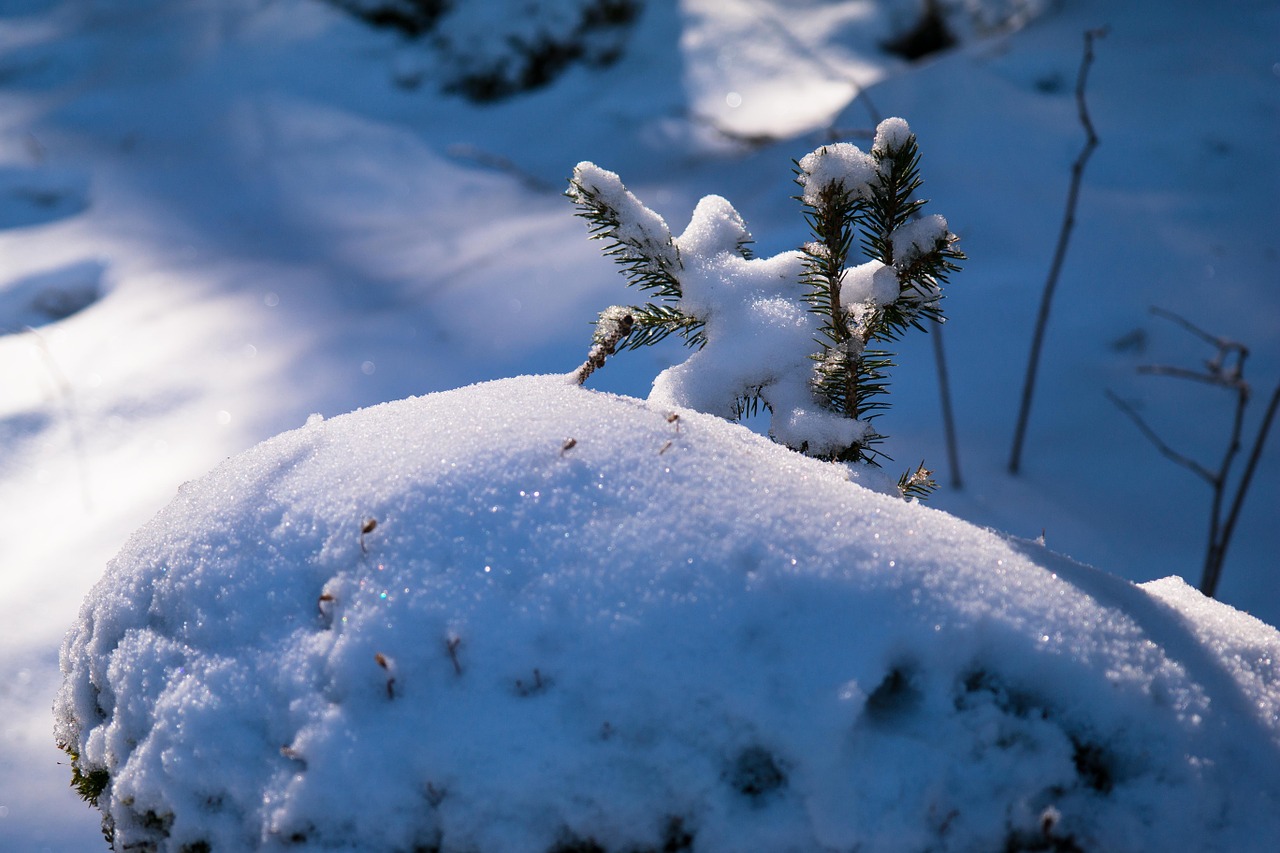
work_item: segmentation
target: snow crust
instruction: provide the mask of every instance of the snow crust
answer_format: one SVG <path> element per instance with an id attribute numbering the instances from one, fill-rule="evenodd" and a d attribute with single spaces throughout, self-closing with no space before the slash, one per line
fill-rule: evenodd
<path id="1" fill-rule="evenodd" d="M 59 738 L 112 780 L 102 799 L 123 845 L 157 843 L 166 851 L 205 841 L 214 849 L 543 851 L 589 838 L 609 850 L 655 849 L 686 833 L 697 851 L 1045 849 L 1265 851 L 1280 834 L 1280 633 L 1171 579 L 1139 587 L 937 511 L 871 492 L 849 481 L 847 469 L 805 458 L 718 418 L 582 389 L 555 375 L 503 380 L 321 419 L 261 444 L 184 487 L 170 505 L 130 540 L 89 596 L 62 649 L 63 686 L 56 704 Z"/>

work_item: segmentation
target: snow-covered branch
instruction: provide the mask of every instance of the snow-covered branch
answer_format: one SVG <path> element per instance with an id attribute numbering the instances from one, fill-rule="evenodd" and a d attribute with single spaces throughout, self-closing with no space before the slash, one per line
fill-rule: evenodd
<path id="1" fill-rule="evenodd" d="M 650 399 L 665 406 L 690 408 L 734 419 L 761 402 L 771 413 L 771 434 L 777 441 L 812 456 L 848 462 L 875 462 L 882 437 L 870 420 L 886 406 L 887 372 L 893 357 L 878 347 L 926 319 L 941 319 L 941 287 L 963 257 L 943 216 L 920 216 L 918 153 L 915 135 L 900 117 L 881 122 L 869 153 L 847 142 L 822 146 L 796 162 L 796 180 L 812 239 L 801 249 L 755 259 L 747 249 L 752 239 L 741 216 L 726 199 L 712 195 L 700 200 L 684 233 L 674 237 L 663 219 L 628 190 L 617 175 L 590 163 L 578 164 L 567 193 L 591 225 L 591 237 L 607 241 L 605 252 L 621 265 L 629 283 L 656 297 L 652 303 L 611 308 L 602 315 L 588 360 L 575 375 L 581 382 L 617 349 L 634 348 L 678 332 L 698 351 L 656 377 Z"/>

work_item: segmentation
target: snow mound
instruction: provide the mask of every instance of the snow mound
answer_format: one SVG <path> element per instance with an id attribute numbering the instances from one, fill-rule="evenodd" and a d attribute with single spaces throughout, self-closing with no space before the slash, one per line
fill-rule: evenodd
<path id="1" fill-rule="evenodd" d="M 118 849 L 196 850 L 547 851 L 1269 850 L 1280 833 L 1280 633 L 1167 579 L 1144 590 L 1046 551 L 857 485 L 845 468 L 809 459 L 717 418 L 585 390 L 560 377 L 523 377 L 412 399 L 323 420 L 265 442 L 191 484 L 128 544 L 90 595 L 64 645 L 56 734 L 99 803 Z"/>

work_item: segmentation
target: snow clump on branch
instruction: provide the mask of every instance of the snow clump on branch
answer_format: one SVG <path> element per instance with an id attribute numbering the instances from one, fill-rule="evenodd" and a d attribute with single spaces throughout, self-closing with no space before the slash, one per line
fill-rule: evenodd
<path id="1" fill-rule="evenodd" d="M 750 231 L 730 202 L 713 194 L 699 202 L 685 231 L 676 237 L 661 216 L 643 204 L 615 174 L 586 161 L 577 165 L 567 193 L 591 225 L 591 237 L 608 241 L 605 252 L 617 260 L 629 281 L 656 298 L 644 305 L 616 306 L 603 312 L 589 360 L 573 375 L 581 383 L 615 350 L 652 344 L 677 331 L 697 352 L 655 377 L 649 401 L 662 406 L 692 409 L 736 420 L 761 404 L 771 413 L 770 432 L 774 440 L 814 457 L 847 462 L 876 462 L 876 444 L 884 438 L 871 423 L 882 408 L 890 357 L 873 344 L 894 339 L 909 326 L 923 328 L 923 319 L 941 320 L 941 286 L 962 256 L 943 216 L 920 216 L 918 153 L 915 137 L 901 118 L 881 122 L 870 154 L 847 142 L 823 146 L 796 161 L 796 182 L 814 238 L 802 248 L 761 259 L 752 256 Z M 851 267 L 848 253 L 859 236 L 868 261 Z M 616 321 L 622 315 L 631 318 L 624 334 Z"/>

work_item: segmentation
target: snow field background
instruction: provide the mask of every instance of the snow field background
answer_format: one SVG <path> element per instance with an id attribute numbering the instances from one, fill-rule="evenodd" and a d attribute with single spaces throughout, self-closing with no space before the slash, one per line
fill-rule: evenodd
<path id="1" fill-rule="evenodd" d="M 881 114 L 906 116 L 922 140 L 925 191 L 972 258 L 944 301 L 966 488 L 938 493 L 931 505 L 1030 539 L 1045 531 L 1049 547 L 1133 580 L 1198 575 L 1208 495 L 1191 476 L 1162 459 L 1102 396 L 1104 386 L 1137 400 L 1170 440 L 1210 461 L 1221 451 L 1226 414 L 1210 392 L 1132 374 L 1141 362 L 1196 363 L 1194 343 L 1144 313 L 1158 303 L 1254 346 L 1249 368 L 1261 388 L 1280 375 L 1273 200 L 1278 196 L 1275 4 L 1058 3 L 1020 30 L 989 34 L 913 68 L 878 53 L 889 10 L 868 3 L 655 3 L 641 16 L 620 62 L 603 73 L 570 72 L 549 89 L 484 109 L 397 83 L 422 61 L 417 49 L 310 0 L 18 1 L 0 11 L 0 244 L 0 329 L 25 324 L 35 289 L 98 295 L 78 312 L 0 340 L 0 847 L 76 852 L 100 846 L 96 815 L 69 792 L 49 730 L 60 640 L 111 555 L 189 479 L 306 418 L 522 372 L 562 372 L 582 361 L 595 311 L 626 297 L 620 280 L 558 196 L 573 164 L 588 158 L 615 172 L 678 229 L 704 194 L 728 197 L 751 225 L 761 256 L 794 249 L 804 238 L 788 161 L 813 149 L 830 121 L 853 133 L 873 124 L 856 82 Z M 1023 477 L 1002 474 L 1030 328 L 1080 135 L 1070 94 L 1084 28 L 1110 24 L 1090 80 L 1089 103 L 1103 141 L 1086 174 L 1077 229 L 1050 331 Z M 1266 453 L 1224 572 L 1221 597 L 1273 624 L 1280 620 L 1274 573 L 1277 456 Z M 904 341 L 885 429 L 902 466 L 944 461 L 929 341 Z M 645 397 L 654 376 L 686 354 L 628 353 L 593 377 L 594 386 Z M 1147 349 L 1113 349 L 1137 331 Z"/>

